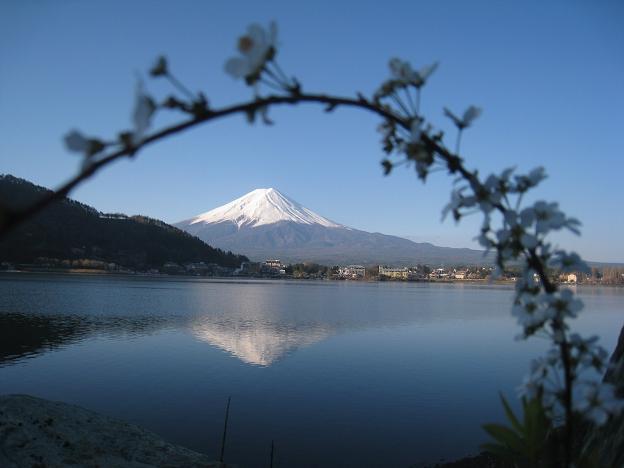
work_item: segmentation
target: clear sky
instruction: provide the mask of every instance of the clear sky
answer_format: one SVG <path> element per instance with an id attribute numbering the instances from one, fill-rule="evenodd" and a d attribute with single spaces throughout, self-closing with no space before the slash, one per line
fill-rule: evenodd
<path id="1" fill-rule="evenodd" d="M 469 166 L 490 173 L 516 164 L 521 171 L 543 164 L 550 175 L 535 197 L 560 201 L 563 210 L 583 221 L 583 237 L 559 236 L 556 241 L 591 260 L 624 262 L 624 190 L 624 2 L 618 1 L 330 1 L 297 2 L 289 1 L 127 1 L 35 0 L 0 2 L 0 170 L 53 188 L 77 170 L 79 158 L 65 151 L 61 137 L 74 126 L 88 134 L 110 137 L 129 126 L 136 73 L 145 73 L 157 55 L 166 54 L 175 73 L 191 88 L 205 91 L 214 107 L 248 99 L 250 90 L 222 72 L 225 60 L 234 54 L 235 42 L 250 22 L 278 21 L 280 41 L 279 62 L 287 72 L 298 77 L 306 90 L 351 95 L 358 90 L 370 95 L 388 74 L 387 60 L 397 55 L 419 66 L 438 60 L 442 63 L 424 90 L 423 109 L 432 122 L 452 133 L 441 112 L 444 105 L 460 111 L 472 103 L 483 107 L 485 112 L 465 136 L 463 150 Z M 444 173 L 435 174 L 424 187 L 412 171 L 401 170 L 384 178 L 379 163 L 382 158 L 375 116 L 352 110 L 339 110 L 328 116 L 317 105 L 273 110 L 274 127 L 248 126 L 240 115 L 192 130 L 146 149 L 136 160 L 118 162 L 75 191 L 72 196 L 103 211 L 144 214 L 173 223 L 213 208 L 259 187 L 274 187 L 327 218 L 361 229 L 405 236 L 449 246 L 473 246 L 479 220 L 469 220 L 456 228 L 450 220 L 440 224 L 440 210 L 448 201 L 451 182 Z M 168 89 L 164 83 L 147 80 L 148 91 L 161 97 Z M 157 117 L 156 128 L 171 121 L 171 117 Z"/>

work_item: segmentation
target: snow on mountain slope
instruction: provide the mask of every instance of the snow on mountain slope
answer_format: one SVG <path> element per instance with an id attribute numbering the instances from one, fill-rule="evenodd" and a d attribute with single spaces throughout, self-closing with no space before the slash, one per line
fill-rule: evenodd
<path id="1" fill-rule="evenodd" d="M 414 265 L 418 263 L 435 264 L 457 263 L 474 264 L 491 263 L 491 258 L 484 258 L 483 251 L 440 247 L 427 243 L 417 243 L 403 238 L 377 233 L 370 233 L 339 224 L 317 214 L 274 189 L 270 188 L 255 190 L 227 204 L 174 225 L 179 228 L 201 239 L 211 245 L 229 251 L 244 254 L 254 261 L 262 261 L 268 258 L 278 258 L 287 263 L 309 261 L 330 265 L 355 263 L 371 264 Z"/>
<path id="2" fill-rule="evenodd" d="M 344 227 L 325 218 L 304 207 L 295 201 L 287 197 L 274 188 L 267 188 L 254 190 L 231 202 L 195 217 L 190 220 L 191 225 L 199 223 L 209 224 L 230 221 L 236 224 L 239 228 L 243 226 L 250 227 L 255 227 L 268 224 L 272 224 L 284 221 L 310 225 L 314 224 L 333 228 Z"/>

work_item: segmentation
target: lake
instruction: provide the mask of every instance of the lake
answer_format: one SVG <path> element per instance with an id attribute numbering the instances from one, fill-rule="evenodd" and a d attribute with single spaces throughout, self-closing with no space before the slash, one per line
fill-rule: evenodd
<path id="1" fill-rule="evenodd" d="M 514 290 L 510 286 L 458 284 L 234 280 L 3 273 L 0 278 L 0 393 L 24 393 L 75 404 L 143 426 L 171 441 L 218 458 L 226 401 L 232 396 L 225 460 L 243 467 L 268 467 L 271 440 L 275 441 L 275 466 L 285 467 L 399 467 L 458 458 L 475 452 L 486 438 L 479 424 L 504 420 L 498 394 L 503 392 L 512 400 L 531 359 L 547 349 L 544 340 L 514 341 L 520 330 L 509 313 Z M 624 290 L 615 288 L 577 287 L 587 307 L 572 328 L 586 334 L 597 334 L 611 353 L 624 320 Z"/>

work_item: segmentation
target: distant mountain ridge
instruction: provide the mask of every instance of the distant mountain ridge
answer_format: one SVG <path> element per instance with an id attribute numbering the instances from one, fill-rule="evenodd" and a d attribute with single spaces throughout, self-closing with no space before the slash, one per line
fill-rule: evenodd
<path id="1" fill-rule="evenodd" d="M 197 238 L 162 221 L 142 216 L 128 216 L 121 214 L 104 214 L 90 206 L 65 198 L 49 207 L 30 220 L 19 226 L 0 241 L 0 262 L 23 263 L 32 263 L 41 258 L 68 260 L 86 259 L 114 263 L 123 267 L 139 270 L 162 267 L 165 262 L 187 263 L 198 262 L 215 263 L 221 266 L 235 268 L 248 258 L 214 248 Z M 24 180 L 10 175 L 0 175 L 0 204 L 15 209 L 30 205 L 49 190 Z"/>
<path id="2" fill-rule="evenodd" d="M 273 188 L 254 190 L 231 202 L 174 225 L 207 242 L 218 247 L 243 253 L 252 259 L 260 261 L 269 258 L 278 258 L 285 262 L 298 262 L 309 261 L 329 265 L 353 263 L 372 264 L 413 265 L 418 263 L 437 264 L 492 264 L 492 257 L 485 257 L 482 251 L 464 248 L 439 247 L 429 243 L 417 243 L 400 237 L 358 230 L 332 221 L 312 211 Z"/>

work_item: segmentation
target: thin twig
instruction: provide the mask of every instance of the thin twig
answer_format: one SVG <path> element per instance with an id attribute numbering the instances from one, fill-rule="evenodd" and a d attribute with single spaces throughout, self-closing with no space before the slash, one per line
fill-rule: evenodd
<path id="1" fill-rule="evenodd" d="M 462 128 L 459 128 L 457 137 L 456 142 L 455 154 L 459 155 L 460 153 L 460 147 L 463 130 Z"/>
<path id="2" fill-rule="evenodd" d="M 231 399 L 231 396 L 229 396 L 227 402 L 225 415 L 223 432 L 222 439 L 220 457 L 218 462 L 223 463 L 224 457 L 225 444 L 226 442 L 227 430 L 229 415 L 229 411 Z"/>
<path id="3" fill-rule="evenodd" d="M 172 85 L 188 97 L 192 102 L 196 100 L 197 96 L 193 93 L 176 78 L 169 72 L 168 71 L 165 75 Z"/>

